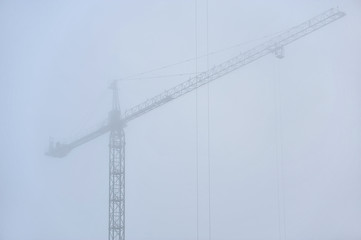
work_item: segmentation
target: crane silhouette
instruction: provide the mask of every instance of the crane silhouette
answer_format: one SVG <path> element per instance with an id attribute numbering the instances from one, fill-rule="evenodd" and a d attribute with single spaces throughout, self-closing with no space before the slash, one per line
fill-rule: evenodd
<path id="1" fill-rule="evenodd" d="M 72 141 L 67 143 L 56 143 L 50 142 L 48 151 L 45 153 L 49 156 L 60 158 L 66 156 L 71 150 L 107 133 L 110 132 L 109 139 L 109 209 L 108 240 L 125 240 L 125 135 L 124 130 L 129 122 L 190 92 L 252 62 L 269 54 L 274 54 L 279 58 L 284 58 L 284 47 L 289 44 L 333 22 L 345 16 L 345 13 L 336 8 L 331 8 L 325 12 L 298 25 L 245 52 L 241 53 L 230 59 L 220 64 L 213 67 L 207 71 L 198 74 L 188 80 L 153 97 L 121 113 L 117 84 L 115 80 L 110 86 L 113 93 L 112 109 L 109 114 L 105 124 L 94 131 Z"/>

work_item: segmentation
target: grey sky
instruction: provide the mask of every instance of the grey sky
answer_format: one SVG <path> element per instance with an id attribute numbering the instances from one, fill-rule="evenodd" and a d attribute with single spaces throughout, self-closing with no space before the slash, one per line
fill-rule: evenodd
<path id="1" fill-rule="evenodd" d="M 284 59 L 267 56 L 209 85 L 212 234 L 212 239 L 295 239 L 346 240 L 361 239 L 361 36 L 361 1 L 326 0 L 322 1 L 269 1 L 209 0 L 209 53 L 243 43 L 239 46 L 209 56 L 209 65 L 213 66 L 265 40 L 267 36 L 294 26 L 330 8 L 339 6 L 347 16 L 286 47 Z M 55 159 L 44 156 L 50 135 L 57 139 L 76 137 L 105 120 L 111 105 L 111 93 L 107 88 L 111 81 L 196 56 L 195 31 L 195 1 L 95 1 L 4 1 L 0 2 L 0 107 L 2 115 L 0 122 L 0 239 L 13 240 L 107 239 L 108 172 L 107 135 L 73 151 L 64 159 Z M 126 236 L 128 240 L 196 239 L 196 105 L 196 93 L 191 93 L 130 123 L 126 130 L 126 187 Z M 199 221 L 200 239 L 208 239 L 207 100 L 208 87 L 198 90 L 199 178 Z M 188 78 L 180 77 L 124 81 L 119 84 L 122 110 L 126 109 Z M 206 54 L 206 0 L 198 0 L 198 56 Z M 195 61 L 146 75 L 153 76 L 196 72 Z M 206 69 L 206 57 L 198 60 L 198 72 Z"/>

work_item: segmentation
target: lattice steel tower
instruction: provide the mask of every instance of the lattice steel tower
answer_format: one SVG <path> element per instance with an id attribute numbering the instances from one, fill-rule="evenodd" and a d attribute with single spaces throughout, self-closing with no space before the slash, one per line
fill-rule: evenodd
<path id="1" fill-rule="evenodd" d="M 125 240 L 125 139 L 124 130 L 121 121 L 121 116 L 117 84 L 115 80 L 111 86 L 113 93 L 113 106 L 112 110 L 109 114 L 110 135 L 109 138 L 109 223 L 108 227 L 109 237 L 108 235 L 109 240 Z"/>

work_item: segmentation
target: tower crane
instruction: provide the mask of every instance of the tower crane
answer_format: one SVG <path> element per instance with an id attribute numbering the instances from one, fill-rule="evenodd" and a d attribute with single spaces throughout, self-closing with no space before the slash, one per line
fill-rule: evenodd
<path id="1" fill-rule="evenodd" d="M 336 8 L 331 8 L 323 13 L 304 22 L 274 37 L 267 41 L 220 64 L 213 67 L 207 71 L 198 74 L 184 82 L 173 87 L 121 113 L 118 92 L 117 83 L 115 80 L 110 87 L 113 92 L 113 105 L 105 124 L 94 131 L 72 141 L 65 143 L 56 142 L 56 145 L 51 141 L 46 155 L 59 158 L 65 157 L 70 151 L 98 137 L 110 132 L 109 139 L 109 205 L 108 240 L 125 240 L 125 137 L 124 130 L 131 121 L 186 94 L 227 74 L 269 54 L 275 54 L 276 58 L 284 58 L 284 47 L 289 44 L 345 16 L 345 13 Z"/>

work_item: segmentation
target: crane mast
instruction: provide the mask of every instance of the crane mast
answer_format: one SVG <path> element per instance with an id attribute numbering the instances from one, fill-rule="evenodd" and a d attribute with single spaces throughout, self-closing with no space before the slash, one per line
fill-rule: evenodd
<path id="1" fill-rule="evenodd" d="M 111 111 L 109 114 L 109 124 L 110 128 L 109 143 L 109 210 L 108 216 L 109 218 L 108 227 L 108 238 L 111 240 L 116 239 L 125 240 L 125 139 L 124 128 L 119 125 L 121 117 L 119 98 L 118 94 L 117 81 L 114 81 L 110 87 L 113 92 L 113 106 Z"/>
<path id="2" fill-rule="evenodd" d="M 332 8 L 325 12 L 286 31 L 257 46 L 230 59 L 216 66 L 205 72 L 199 74 L 180 84 L 161 93 L 148 100 L 125 111 L 122 117 L 121 113 L 117 85 L 115 80 L 110 87 L 113 92 L 113 105 L 105 124 L 94 131 L 87 134 L 69 143 L 55 143 L 51 142 L 48 150 L 46 154 L 53 157 L 64 157 L 73 149 L 86 143 L 110 131 L 109 140 L 109 213 L 108 240 L 125 240 L 125 138 L 124 129 L 129 122 L 165 104 L 186 94 L 227 74 L 269 54 L 274 54 L 279 58 L 284 58 L 284 47 L 289 44 L 331 23 L 345 16 L 345 13 L 337 9 Z"/>

